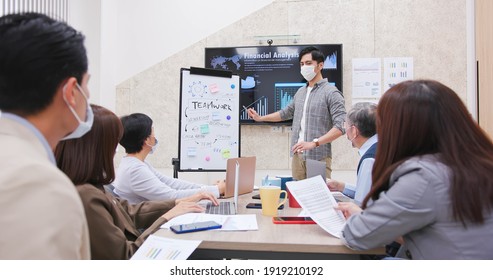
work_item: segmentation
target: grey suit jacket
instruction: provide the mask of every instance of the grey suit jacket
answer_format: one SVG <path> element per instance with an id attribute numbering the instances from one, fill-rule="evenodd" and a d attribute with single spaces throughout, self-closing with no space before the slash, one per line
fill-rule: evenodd
<path id="1" fill-rule="evenodd" d="M 3 150 L 0 154 L 0 225 L 0 259 L 90 259 L 89 235 L 83 206 L 74 186 L 71 182 L 49 159 L 45 148 L 32 131 L 15 121 L 1 117 L 0 122 L 0 146 Z"/>
<path id="2" fill-rule="evenodd" d="M 436 155 L 428 155 L 407 160 L 394 171 L 390 179 L 390 189 L 385 193 L 380 193 L 380 198 L 367 207 L 360 215 L 354 215 L 349 218 L 343 232 L 344 239 L 348 246 L 355 249 L 366 249 L 379 247 L 390 243 L 398 237 L 403 236 L 407 248 L 414 259 L 493 259 L 493 216 L 487 212 L 484 225 L 476 225 L 468 224 L 466 228 L 459 222 L 453 220 L 450 193 L 451 170 L 439 161 Z"/>

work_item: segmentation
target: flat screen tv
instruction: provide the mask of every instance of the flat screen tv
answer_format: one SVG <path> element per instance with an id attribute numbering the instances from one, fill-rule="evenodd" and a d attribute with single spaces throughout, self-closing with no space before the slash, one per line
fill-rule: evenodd
<path id="1" fill-rule="evenodd" d="M 325 54 L 324 68 L 322 72 L 323 77 L 342 91 L 343 85 L 342 70 L 342 44 L 315 44 L 311 45 L 299 45 L 255 46 L 212 48 L 205 48 L 205 68 L 228 70 L 241 77 L 240 103 L 240 124 L 255 124 L 253 120 L 249 119 L 244 107 L 253 108 L 262 116 L 282 109 L 288 105 L 299 88 L 307 83 L 300 74 L 299 53 L 302 49 L 308 46 L 315 46 Z M 291 124 L 290 120 L 282 124 Z"/>

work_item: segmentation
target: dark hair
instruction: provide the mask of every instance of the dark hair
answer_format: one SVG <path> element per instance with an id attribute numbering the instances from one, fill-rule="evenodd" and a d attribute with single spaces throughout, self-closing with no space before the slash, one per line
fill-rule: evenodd
<path id="1" fill-rule="evenodd" d="M 0 17 L 0 110 L 8 112 L 14 112 L 21 115 L 30 115 L 40 112 L 52 103 L 55 94 L 62 82 L 71 77 L 75 77 L 80 85 L 83 76 L 87 71 L 88 65 L 83 35 L 65 23 L 53 19 L 43 14 L 30 13 L 13 14 Z"/>
<path id="2" fill-rule="evenodd" d="M 117 116 L 109 110 L 103 107 L 91 104 L 94 115 L 94 120 L 91 130 L 82 137 L 77 139 L 66 140 L 59 142 L 55 150 L 55 155 L 58 167 L 68 176 L 75 185 L 79 185 L 87 183 L 91 184 L 99 188 L 106 184 L 110 184 L 115 178 L 114 162 L 113 160 L 116 148 L 123 132 L 122 124 Z"/>
<path id="3" fill-rule="evenodd" d="M 151 118 L 144 114 L 140 113 L 135 113 L 130 115 L 121 117 L 121 121 L 123 125 L 124 132 L 120 143 L 125 149 L 127 154 L 137 153 L 141 151 L 145 140 L 151 135 L 153 122 Z"/>
<path id="4" fill-rule="evenodd" d="M 301 50 L 299 54 L 299 61 L 301 61 L 302 57 L 307 54 L 311 52 L 312 60 L 314 60 L 318 62 L 316 63 L 320 63 L 325 61 L 325 57 L 323 53 L 318 49 L 312 46 L 310 46 Z"/>
<path id="5" fill-rule="evenodd" d="M 493 143 L 473 119 L 456 93 L 446 86 L 436 81 L 426 80 L 417 80 L 399 83 L 388 90 L 380 100 L 377 111 L 377 131 L 379 138 L 376 156 L 372 174 L 372 187 L 370 192 L 363 202 L 365 208 L 370 197 L 375 200 L 379 198 L 380 193 L 389 189 L 389 179 L 394 170 L 402 163 L 411 157 L 429 154 L 438 154 L 441 162 L 450 168 L 452 177 L 451 182 L 450 195 L 454 219 L 461 222 L 465 225 L 467 221 L 482 224 L 485 218 L 485 210 L 491 211 L 493 203 Z"/>
<path id="6" fill-rule="evenodd" d="M 369 102 L 360 102 L 355 104 L 354 104 L 347 114 L 347 118 L 351 124 L 355 126 L 359 131 L 362 136 L 366 138 L 369 138 L 376 134 L 376 113 L 377 105 L 373 103 Z"/>

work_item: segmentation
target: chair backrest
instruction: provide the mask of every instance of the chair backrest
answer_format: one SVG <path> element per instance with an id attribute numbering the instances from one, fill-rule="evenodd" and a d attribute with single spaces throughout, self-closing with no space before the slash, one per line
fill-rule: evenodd
<path id="1" fill-rule="evenodd" d="M 111 184 L 106 184 L 108 185 L 104 185 L 104 187 L 105 191 L 116 197 L 120 197 L 114 192 L 114 186 Z"/>

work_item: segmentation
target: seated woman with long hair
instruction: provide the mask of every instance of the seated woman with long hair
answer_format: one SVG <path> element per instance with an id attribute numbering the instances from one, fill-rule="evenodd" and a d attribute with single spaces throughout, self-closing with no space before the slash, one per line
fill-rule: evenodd
<path id="1" fill-rule="evenodd" d="M 175 216 L 190 212 L 201 212 L 205 209 L 196 203 L 202 199 L 209 199 L 218 204 L 212 193 L 198 193 L 187 198 L 165 201 L 148 201 L 133 205 L 112 195 L 105 192 L 104 185 L 112 183 L 115 177 L 113 159 L 117 145 L 124 132 L 119 118 L 112 112 L 100 106 L 91 105 L 94 115 L 94 122 L 91 130 L 82 137 L 77 139 L 62 141 L 58 144 L 55 153 L 58 167 L 70 178 L 76 187 L 84 206 L 90 234 L 91 252 L 91 259 L 129 259 L 149 235 L 158 230 L 160 226 Z"/>
<path id="2" fill-rule="evenodd" d="M 493 259 L 493 144 L 489 138 L 472 118 L 462 101 L 454 91 L 439 82 L 428 80 L 418 80 L 399 83 L 391 88 L 382 96 L 377 109 L 377 131 L 379 138 L 376 156 L 372 174 L 372 186 L 370 192 L 363 202 L 362 209 L 351 203 L 340 203 L 338 207 L 348 219 L 343 231 L 343 239 L 349 247 L 356 249 L 367 249 L 381 247 L 402 236 L 404 241 L 405 256 L 414 259 Z"/>

